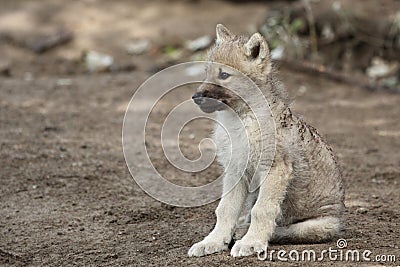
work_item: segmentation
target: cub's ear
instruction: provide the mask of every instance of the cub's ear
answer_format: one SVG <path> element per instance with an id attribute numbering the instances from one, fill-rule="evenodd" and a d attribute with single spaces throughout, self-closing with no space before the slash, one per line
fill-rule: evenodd
<path id="1" fill-rule="evenodd" d="M 221 24 L 217 24 L 216 29 L 216 42 L 217 44 L 221 43 L 225 41 L 227 41 L 233 38 L 234 36 L 225 26 Z"/>
<path id="2" fill-rule="evenodd" d="M 244 46 L 245 50 L 245 54 L 253 60 L 256 59 L 264 60 L 269 58 L 269 54 L 270 54 L 268 45 L 266 41 L 261 35 L 260 33 L 256 33 L 251 36 L 249 40 Z"/>

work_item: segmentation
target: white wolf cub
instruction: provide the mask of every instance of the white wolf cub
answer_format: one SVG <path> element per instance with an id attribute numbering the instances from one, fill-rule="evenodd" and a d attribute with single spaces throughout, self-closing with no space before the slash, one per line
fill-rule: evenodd
<path id="1" fill-rule="evenodd" d="M 188 256 L 201 256 L 227 250 L 236 230 L 240 228 L 239 217 L 248 210 L 248 214 L 243 223 L 247 231 L 241 239 L 236 241 L 231 250 L 231 256 L 246 256 L 266 250 L 269 242 L 280 242 L 301 243 L 322 242 L 330 240 L 339 234 L 341 230 L 340 217 L 344 208 L 344 189 L 340 170 L 331 149 L 323 140 L 315 129 L 291 112 L 285 90 L 275 77 L 267 41 L 257 32 L 249 38 L 234 35 L 220 23 L 216 28 L 216 45 L 208 52 L 207 61 L 223 64 L 233 68 L 246 75 L 258 86 L 269 103 L 275 124 L 276 138 L 276 152 L 269 172 L 255 174 L 266 179 L 255 192 L 250 193 L 245 179 L 240 179 L 234 186 L 232 181 L 238 181 L 236 171 L 226 172 L 223 180 L 225 192 L 216 210 L 217 223 L 210 234 L 201 241 L 193 245 L 188 252 Z M 208 113 L 216 111 L 217 120 L 228 123 L 230 119 L 225 106 L 235 111 L 242 120 L 254 119 L 248 107 L 236 95 L 224 88 L 239 82 L 237 76 L 231 73 L 232 69 L 221 67 L 217 70 L 210 68 L 207 72 L 206 82 L 201 85 L 193 96 L 193 100 L 203 111 Z M 224 166 L 229 155 L 224 154 L 226 142 L 219 125 L 216 125 L 213 138 L 217 146 L 218 161 Z M 243 95 L 250 94 L 251 88 L 242 87 Z M 223 86 L 211 84 L 212 80 L 218 80 Z M 249 145 L 257 143 L 250 139 Z M 218 100 L 209 102 L 208 98 Z M 248 138 L 256 138 L 253 134 Z"/>

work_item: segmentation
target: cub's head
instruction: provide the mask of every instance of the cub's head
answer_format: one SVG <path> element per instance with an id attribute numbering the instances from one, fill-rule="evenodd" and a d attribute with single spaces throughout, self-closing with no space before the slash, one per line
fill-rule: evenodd
<path id="1" fill-rule="evenodd" d="M 262 84 L 266 82 L 268 76 L 271 72 L 271 68 L 270 52 L 266 40 L 258 33 L 253 34 L 250 38 L 234 35 L 222 24 L 216 25 L 216 42 L 213 48 L 210 49 L 207 58 L 206 78 L 203 84 L 198 88 L 196 93 L 192 97 L 195 103 L 205 112 L 210 113 L 215 111 L 224 110 L 228 106 L 236 111 L 244 104 L 241 98 L 230 89 L 235 89 L 234 91 L 239 92 L 243 98 L 252 93 L 248 91 L 255 85 L 249 83 L 249 78 L 256 84 Z"/>

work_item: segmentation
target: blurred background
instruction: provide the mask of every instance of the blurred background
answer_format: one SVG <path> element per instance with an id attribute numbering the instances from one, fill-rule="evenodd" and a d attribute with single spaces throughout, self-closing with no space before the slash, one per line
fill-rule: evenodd
<path id="1" fill-rule="evenodd" d="M 373 255 L 399 255 L 400 181 L 400 59 L 400 0 L 294 0 L 290 1 L 190 0 L 142 0 L 128 1 L 90 0 L 72 1 L 50 0 L 0 0 L 0 265 L 21 266 L 228 266 L 236 265 L 251 266 L 259 265 L 257 258 L 232 259 L 227 252 L 203 258 L 187 258 L 187 251 L 193 243 L 201 240 L 213 228 L 216 203 L 197 208 L 179 208 L 160 203 L 143 192 L 133 180 L 125 164 L 121 142 L 121 130 L 126 107 L 135 91 L 145 80 L 158 71 L 177 63 L 204 59 L 207 49 L 214 43 L 216 23 L 224 23 L 233 33 L 250 35 L 258 30 L 268 40 L 278 76 L 288 88 L 293 111 L 298 112 L 319 131 L 333 148 L 343 171 L 346 191 L 346 210 L 344 214 L 345 238 L 350 249 L 371 250 Z M 213 181 L 222 171 L 216 164 L 199 173 L 181 173 L 165 159 L 160 142 L 160 129 L 164 119 L 176 102 L 190 99 L 194 88 L 185 93 L 171 94 L 156 108 L 147 124 L 146 141 L 147 152 L 157 170 L 176 185 L 199 186 Z M 179 142 L 184 155 L 193 159 L 199 156 L 198 144 L 213 129 L 212 121 L 204 120 L 190 123 L 182 131 Z M 319 251 L 337 246 L 334 241 L 326 244 L 270 245 L 271 250 L 313 249 Z M 356 266 L 355 262 L 330 262 L 327 258 L 317 266 Z M 287 266 L 281 262 L 267 262 L 272 266 Z M 398 265 L 387 260 L 388 265 Z"/>
<path id="2" fill-rule="evenodd" d="M 299 70 L 316 71 L 324 68 L 323 73 L 349 82 L 359 83 L 363 86 L 375 87 L 398 91 L 399 84 L 400 30 L 400 5 L 398 1 L 384 0 L 349 1 L 337 0 L 318 1 L 312 0 L 286 1 L 216 1 L 198 0 L 168 1 L 119 1 L 115 2 L 91 0 L 67 2 L 45 0 L 40 2 L 36 1 L 3 1 L 0 13 L 0 70 L 2 76 L 15 76 L 70 75 L 88 72 L 109 71 L 128 71 L 139 69 L 153 72 L 169 65 L 179 62 L 204 59 L 205 50 L 213 43 L 215 23 L 223 22 L 236 34 L 247 34 L 259 31 L 267 38 L 273 52 L 273 58 Z M 340 73 L 345 73 L 354 78 L 337 77 Z"/>

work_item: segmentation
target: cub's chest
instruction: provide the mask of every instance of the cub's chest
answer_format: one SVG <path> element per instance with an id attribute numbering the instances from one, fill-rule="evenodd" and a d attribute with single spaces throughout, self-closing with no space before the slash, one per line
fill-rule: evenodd
<path id="1" fill-rule="evenodd" d="M 220 159 L 223 158 L 229 157 L 233 160 L 238 161 L 243 161 L 245 157 L 250 159 L 256 156 L 258 148 L 261 142 L 261 133 L 259 125 L 252 117 L 246 117 L 241 120 L 240 125 L 235 122 L 227 120 L 230 118 L 222 118 L 226 121 L 220 121 L 221 123 L 215 126 L 213 138 L 217 148 L 217 155 Z"/>

